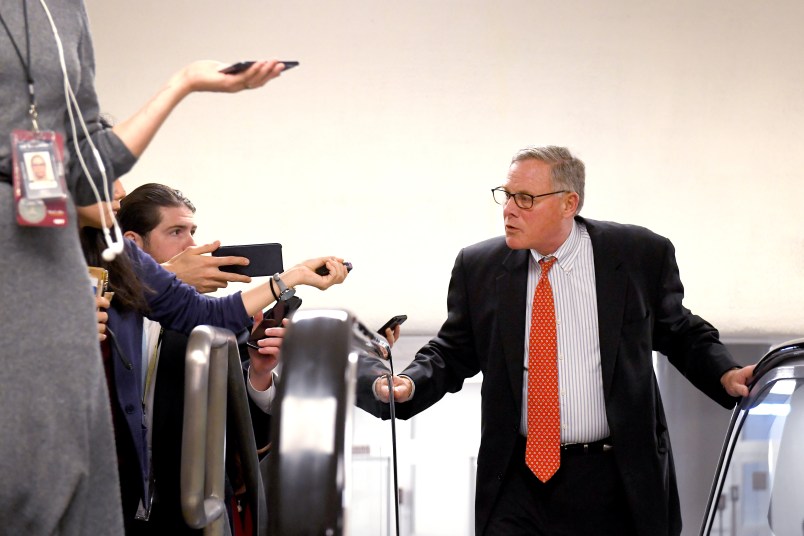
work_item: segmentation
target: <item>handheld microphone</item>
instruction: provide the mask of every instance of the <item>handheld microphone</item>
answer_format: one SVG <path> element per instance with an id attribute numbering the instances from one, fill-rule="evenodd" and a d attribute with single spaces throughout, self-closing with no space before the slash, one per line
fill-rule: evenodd
<path id="1" fill-rule="evenodd" d="M 322 266 L 316 269 L 315 273 L 319 275 L 324 276 L 328 275 L 330 273 L 328 267 L 327 269 L 326 265 L 322 265 Z M 352 269 L 352 263 L 347 261 L 344 261 L 343 263 L 347 270 L 349 273 Z"/>

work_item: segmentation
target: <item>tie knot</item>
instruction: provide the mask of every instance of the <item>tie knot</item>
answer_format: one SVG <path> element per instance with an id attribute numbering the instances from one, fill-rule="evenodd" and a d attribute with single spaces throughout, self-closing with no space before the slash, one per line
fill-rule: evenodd
<path id="1" fill-rule="evenodd" d="M 542 271 L 542 275 L 546 275 L 558 259 L 555 257 L 544 257 L 539 261 Z"/>

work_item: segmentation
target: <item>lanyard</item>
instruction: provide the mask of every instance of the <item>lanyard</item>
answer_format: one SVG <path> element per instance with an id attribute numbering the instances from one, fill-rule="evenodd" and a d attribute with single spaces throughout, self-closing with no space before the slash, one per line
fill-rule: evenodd
<path id="1" fill-rule="evenodd" d="M 25 25 L 26 51 L 27 63 L 23 56 L 9 28 L 1 14 L 0 15 L 0 22 L 4 28 L 12 44 L 26 75 L 28 86 L 30 107 L 29 112 L 35 132 L 39 130 L 37 119 L 38 115 L 35 104 L 34 83 L 30 68 L 31 63 L 30 56 L 30 37 L 27 10 L 27 0 L 22 1 Z"/>

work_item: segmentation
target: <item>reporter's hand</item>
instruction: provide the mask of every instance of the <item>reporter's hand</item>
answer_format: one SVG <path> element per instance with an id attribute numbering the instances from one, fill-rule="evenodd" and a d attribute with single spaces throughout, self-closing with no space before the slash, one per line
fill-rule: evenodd
<path id="1" fill-rule="evenodd" d="M 220 242 L 216 241 L 210 244 L 189 247 L 165 263 L 163 267 L 172 272 L 182 281 L 194 287 L 201 293 L 212 292 L 222 288 L 226 288 L 230 282 L 237 282 L 248 283 L 252 281 L 249 276 L 220 271 L 220 266 L 231 265 L 247 266 L 249 262 L 247 258 L 231 256 L 221 257 L 215 257 L 207 254 L 220 248 Z"/>
<path id="2" fill-rule="evenodd" d="M 303 284 L 324 290 L 332 286 L 343 282 L 348 274 L 347 269 L 342 258 L 330 256 L 331 257 L 322 257 L 308 260 L 294 266 L 282 274 L 282 280 L 289 286 L 295 286 Z M 329 272 L 325 277 L 318 274 L 314 271 L 320 267 L 325 264 Z"/>
<path id="3" fill-rule="evenodd" d="M 323 290 L 344 281 L 348 272 L 342 258 L 334 257 L 321 257 L 303 262 L 294 266 L 280 274 L 281 281 L 288 287 L 294 288 L 300 285 L 307 285 Z M 244 307 L 248 314 L 254 315 L 273 302 L 278 295 L 278 291 L 273 281 L 269 280 L 268 282 L 253 288 L 245 290 L 241 295 Z M 330 272 L 325 276 L 321 276 L 314 271 L 325 264 Z"/>
<path id="4" fill-rule="evenodd" d="M 225 74 L 218 71 L 229 65 L 218 61 L 204 60 L 191 63 L 173 75 L 163 87 L 136 112 L 129 118 L 115 125 L 112 129 L 132 154 L 138 157 L 142 155 L 168 116 L 183 99 L 195 91 L 233 93 L 248 89 L 255 89 L 261 87 L 281 73 L 283 65 L 275 60 L 271 61 L 259 61 L 240 74 Z"/>
<path id="5" fill-rule="evenodd" d="M 108 318 L 108 313 L 104 310 L 110 308 L 110 301 L 103 297 L 96 297 L 96 304 L 97 310 L 96 314 L 98 327 L 99 341 L 104 341 L 107 337 L 106 333 Z"/>
<path id="6" fill-rule="evenodd" d="M 401 377 L 394 375 L 393 380 L 394 398 L 395 402 L 404 402 L 410 399 L 413 388 L 412 381 L 406 377 Z M 379 376 L 373 385 L 374 391 L 377 398 L 386 403 L 390 401 L 389 394 L 389 389 L 387 376 Z"/>
<path id="7" fill-rule="evenodd" d="M 261 87 L 271 80 L 279 76 L 285 65 L 276 60 L 266 61 L 257 61 L 243 72 L 235 74 L 227 74 L 219 71 L 231 64 L 208 60 L 201 60 L 189 64 L 174 75 L 173 82 L 184 86 L 188 93 L 197 91 L 234 93 L 247 89 L 256 89 Z"/>
<path id="8" fill-rule="evenodd" d="M 279 363 L 280 351 L 285 333 L 288 319 L 283 319 L 282 327 L 267 328 L 259 336 L 264 337 L 256 342 L 260 349 L 255 349 L 249 346 L 248 350 L 250 358 L 250 367 L 249 380 L 254 388 L 260 391 L 264 391 L 272 385 L 273 371 Z M 255 329 L 262 319 L 262 314 L 255 315 Z"/>

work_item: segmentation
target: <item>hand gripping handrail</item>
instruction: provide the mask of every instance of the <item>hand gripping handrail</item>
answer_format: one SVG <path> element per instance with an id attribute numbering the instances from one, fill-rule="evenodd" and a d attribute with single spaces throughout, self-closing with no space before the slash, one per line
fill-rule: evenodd
<path id="1" fill-rule="evenodd" d="M 184 412 L 181 471 L 181 506 L 185 521 L 191 528 L 204 528 L 204 536 L 218 536 L 224 534 L 225 522 L 224 483 L 227 406 L 234 433 L 252 513 L 255 519 L 255 534 L 265 534 L 267 530 L 266 501 L 259 471 L 254 435 L 250 419 L 247 397 L 236 338 L 229 330 L 207 326 L 199 326 L 194 329 L 188 341 L 186 359 Z"/>

